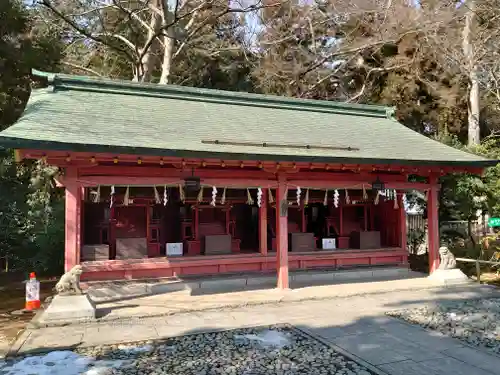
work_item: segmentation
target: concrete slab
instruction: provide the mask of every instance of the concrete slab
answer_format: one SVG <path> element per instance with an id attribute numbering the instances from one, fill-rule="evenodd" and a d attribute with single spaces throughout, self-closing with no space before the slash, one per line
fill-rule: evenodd
<path id="1" fill-rule="evenodd" d="M 466 362 L 468 364 L 479 368 L 492 373 L 500 373 L 500 358 L 469 347 L 464 347 L 451 350 L 448 350 L 443 353 L 450 357 L 454 358 L 458 360 Z"/>
<path id="2" fill-rule="evenodd" d="M 348 280 L 364 279 L 368 279 L 373 277 L 373 270 L 371 269 L 367 269 L 365 270 L 344 270 L 333 273 L 334 279 L 335 281 Z"/>
<path id="3" fill-rule="evenodd" d="M 204 280 L 200 282 L 200 288 L 203 289 L 216 289 L 214 290 L 220 289 L 243 288 L 247 285 L 247 278 L 228 278 L 225 279 Z"/>
<path id="4" fill-rule="evenodd" d="M 377 367 L 385 372 L 390 375 L 442 375 L 443 373 L 432 370 L 428 368 L 421 363 L 417 363 L 413 361 L 409 360 L 402 361 L 393 363 L 382 364 Z"/>
<path id="5" fill-rule="evenodd" d="M 87 346 L 120 343 L 132 341 L 136 341 L 154 339 L 158 338 L 158 333 L 154 326 L 146 324 L 141 324 L 130 322 L 117 322 L 113 324 L 102 325 L 85 330 L 82 339 L 82 345 Z"/>
<path id="6" fill-rule="evenodd" d="M 333 282 L 334 280 L 334 272 L 320 272 L 316 273 L 304 273 L 292 274 L 291 279 L 292 282 L 320 282 L 318 281 Z"/>
<path id="7" fill-rule="evenodd" d="M 407 276 L 411 273 L 410 272 L 409 268 L 404 267 L 398 268 L 395 267 L 391 268 L 382 268 L 380 269 L 374 268 L 372 272 L 373 272 L 373 277 L 388 277 L 386 278 L 395 277 L 402 277 Z"/>
<path id="8" fill-rule="evenodd" d="M 443 358 L 437 359 L 420 362 L 424 367 L 428 369 L 430 373 L 435 372 L 441 375 L 446 375 L 450 374 L 459 375 L 493 375 L 498 374 L 498 371 L 492 373 L 473 366 L 461 360 L 459 360 L 449 357 L 445 357 Z"/>
<path id="9" fill-rule="evenodd" d="M 381 328 L 393 336 L 401 340 L 407 340 L 410 336 L 412 342 L 435 352 L 440 352 L 448 350 L 452 351 L 463 347 L 462 343 L 455 339 L 445 336 L 437 331 L 429 331 L 417 326 L 413 326 L 390 317 L 387 322 L 381 325 Z"/>
<path id="10" fill-rule="evenodd" d="M 339 337 L 333 340 L 334 343 L 345 350 L 358 356 L 370 363 L 377 366 L 382 364 L 395 362 L 409 360 L 410 358 L 395 351 L 393 347 L 386 347 L 384 340 L 377 340 L 377 334 L 357 334 L 359 335 L 354 335 Z"/>

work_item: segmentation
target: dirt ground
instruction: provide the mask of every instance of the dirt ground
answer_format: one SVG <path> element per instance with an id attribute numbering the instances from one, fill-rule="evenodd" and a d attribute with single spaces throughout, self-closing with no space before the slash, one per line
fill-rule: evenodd
<path id="1" fill-rule="evenodd" d="M 26 313 L 19 315 L 13 315 L 12 312 L 24 309 L 25 305 L 25 286 L 24 282 L 3 280 L 0 286 L 0 345 L 13 340 L 17 335 L 33 317 L 34 313 Z M 49 296 L 52 294 L 52 290 L 57 280 L 52 280 L 40 280 L 40 298 L 42 302 Z"/>
<path id="2" fill-rule="evenodd" d="M 500 273 L 498 274 L 495 272 L 487 272 L 481 274 L 481 282 L 486 284 L 493 285 L 500 287 Z"/>

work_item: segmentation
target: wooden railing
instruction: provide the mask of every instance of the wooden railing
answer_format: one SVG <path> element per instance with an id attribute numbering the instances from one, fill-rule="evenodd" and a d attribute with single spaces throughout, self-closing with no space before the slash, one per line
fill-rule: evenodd
<path id="1" fill-rule="evenodd" d="M 492 265 L 495 267 L 500 267 L 500 262 L 496 261 L 489 261 L 476 259 L 464 258 L 456 258 L 456 261 L 466 262 L 471 263 L 475 263 L 476 267 L 477 282 L 480 283 L 481 281 L 481 272 L 480 265 L 483 264 L 487 264 Z"/>

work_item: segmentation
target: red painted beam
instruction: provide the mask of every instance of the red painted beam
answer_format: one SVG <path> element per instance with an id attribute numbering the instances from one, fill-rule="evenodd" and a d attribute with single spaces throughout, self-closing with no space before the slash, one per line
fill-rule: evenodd
<path id="1" fill-rule="evenodd" d="M 427 175 L 434 173 L 441 175 L 456 172 L 465 172 L 482 175 L 483 168 L 463 167 L 452 167 L 422 166 L 418 167 L 405 165 L 371 164 L 310 163 L 304 162 L 274 162 L 227 160 L 215 159 L 184 158 L 137 155 L 79 152 L 49 151 L 39 150 L 19 150 L 19 158 L 38 159 L 46 157 L 49 163 L 62 167 L 67 166 L 94 165 L 100 162 L 133 164 L 173 165 L 178 168 L 185 168 L 215 166 L 232 166 L 244 168 L 258 168 L 267 169 L 273 173 L 285 171 L 291 172 L 299 170 L 315 171 L 320 170 L 333 170 L 361 172 L 391 172 Z"/>

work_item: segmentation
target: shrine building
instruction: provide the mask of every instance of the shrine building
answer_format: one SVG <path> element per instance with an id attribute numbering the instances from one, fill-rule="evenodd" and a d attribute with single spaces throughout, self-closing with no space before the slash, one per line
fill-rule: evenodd
<path id="1" fill-rule="evenodd" d="M 380 106 L 349 104 L 166 85 L 146 84 L 96 78 L 33 72 L 48 82 L 48 88 L 34 89 L 20 121 L 0 133 L 0 146 L 16 150 L 16 160 L 33 159 L 59 168 L 58 184 L 65 187 L 65 270 L 81 263 L 84 270 L 82 280 L 111 280 L 276 271 L 278 288 L 289 288 L 289 269 L 339 268 L 388 265 L 407 268 L 405 193 L 416 189 L 427 194 L 429 267 L 431 273 L 437 268 L 439 243 L 438 210 L 439 177 L 454 172 L 482 173 L 483 169 L 498 163 L 447 146 L 415 132 L 395 121 L 392 109 Z"/>

